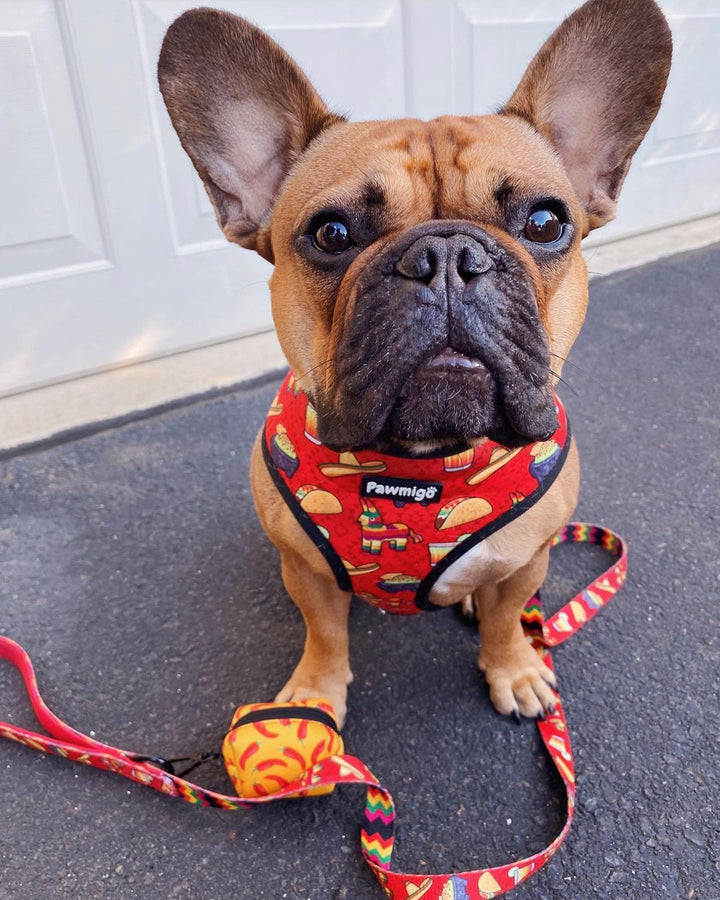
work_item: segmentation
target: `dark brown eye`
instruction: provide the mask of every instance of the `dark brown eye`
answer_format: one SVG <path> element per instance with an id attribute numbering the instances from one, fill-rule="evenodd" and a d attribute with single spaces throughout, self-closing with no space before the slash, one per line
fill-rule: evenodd
<path id="1" fill-rule="evenodd" d="M 347 227 L 342 221 L 333 220 L 323 223 L 316 231 L 313 237 L 313 241 L 316 247 L 325 253 L 336 254 L 341 253 L 348 249 L 353 245 Z"/>
<path id="2" fill-rule="evenodd" d="M 563 232 L 563 226 L 557 215 L 552 211 L 548 209 L 539 209 L 530 213 L 526 222 L 523 234 L 526 239 L 532 242 L 539 243 L 551 243 L 559 239 Z"/>

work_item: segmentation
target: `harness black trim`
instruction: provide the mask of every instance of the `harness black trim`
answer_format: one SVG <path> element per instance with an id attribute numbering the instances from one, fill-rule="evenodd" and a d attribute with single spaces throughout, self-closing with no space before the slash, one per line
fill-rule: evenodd
<path id="1" fill-rule="evenodd" d="M 415 595 L 414 602 L 417 608 L 424 611 L 434 611 L 446 608 L 433 603 L 429 598 L 430 591 L 442 573 L 470 549 L 521 515 L 538 502 L 552 485 L 564 466 L 571 444 L 571 427 L 566 415 L 566 438 L 557 464 L 533 492 L 520 502 L 464 540 L 441 560 L 422 580 Z M 306 533 L 324 556 L 334 575 L 341 590 L 352 592 L 352 586 L 348 573 L 340 557 L 331 544 L 303 509 L 292 491 L 284 480 L 271 457 L 266 434 L 263 432 L 262 441 L 263 456 L 271 476 L 281 495 Z"/>
<path id="2" fill-rule="evenodd" d="M 538 502 L 551 486 L 564 466 L 571 443 L 571 433 L 569 421 L 567 418 L 566 439 L 559 458 L 556 465 L 531 494 L 496 519 L 472 534 L 443 558 L 425 577 L 421 583 L 415 596 L 415 605 L 420 609 L 426 611 L 435 611 L 446 607 L 435 604 L 429 599 L 429 594 L 434 584 L 443 572 L 470 549 L 521 515 Z"/>
<path id="3" fill-rule="evenodd" d="M 348 592 L 352 591 L 352 584 L 347 571 L 340 558 L 327 538 L 321 533 L 319 529 L 303 509 L 292 491 L 284 480 L 271 457 L 266 434 L 262 434 L 262 446 L 263 456 L 271 476 L 280 493 L 304 530 L 326 559 L 341 589 Z"/>

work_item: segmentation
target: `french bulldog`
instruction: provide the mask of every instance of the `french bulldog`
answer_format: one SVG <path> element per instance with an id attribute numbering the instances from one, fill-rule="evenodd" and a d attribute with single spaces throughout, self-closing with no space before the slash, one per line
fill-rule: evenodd
<path id="1" fill-rule="evenodd" d="M 318 442 L 337 453 L 362 451 L 420 460 L 458 454 L 491 441 L 509 452 L 547 439 L 559 428 L 554 389 L 585 317 L 588 291 L 581 239 L 614 218 L 618 198 L 632 158 L 659 109 L 670 69 L 672 46 L 668 24 L 654 0 L 590 0 L 568 17 L 539 50 L 509 100 L 493 115 L 352 122 L 328 109 L 297 64 L 266 34 L 241 17 L 208 8 L 187 11 L 168 28 L 159 59 L 159 83 L 171 120 L 207 191 L 225 237 L 275 264 L 269 287 L 278 338 L 298 384 L 315 409 Z M 551 538 L 569 520 L 578 496 L 579 466 L 576 446 L 569 440 L 563 467 L 537 502 L 470 547 L 434 580 L 428 600 L 441 608 L 473 598 L 481 640 L 478 664 L 487 679 L 491 701 L 500 713 L 537 718 L 554 705 L 554 676 L 522 635 L 519 612 L 545 579 Z M 277 701 L 327 697 L 343 723 L 350 680 L 348 619 L 352 591 L 341 585 L 269 470 L 261 433 L 252 455 L 251 480 L 258 516 L 271 541 L 280 549 L 283 581 L 308 629 L 303 655 Z M 371 553 L 405 551 L 411 531 L 396 526 L 382 534 L 395 536 L 395 544 L 367 541 Z M 367 528 L 370 502 L 362 505 Z"/>

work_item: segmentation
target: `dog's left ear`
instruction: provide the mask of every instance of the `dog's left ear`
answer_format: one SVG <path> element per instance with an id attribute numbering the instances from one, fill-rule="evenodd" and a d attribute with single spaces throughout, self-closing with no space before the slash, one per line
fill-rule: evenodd
<path id="1" fill-rule="evenodd" d="M 632 158 L 658 111 L 670 69 L 673 42 L 668 24 L 656 3 L 651 0 L 590 0 L 569 16 L 547 41 L 530 64 L 517 89 L 500 113 L 520 116 L 534 126 L 553 146 L 558 153 L 587 216 L 585 233 L 607 223 L 615 217 L 618 196 Z"/>

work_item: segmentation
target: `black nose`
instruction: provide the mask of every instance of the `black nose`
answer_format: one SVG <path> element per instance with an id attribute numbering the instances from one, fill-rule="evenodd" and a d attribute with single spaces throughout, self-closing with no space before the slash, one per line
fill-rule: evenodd
<path id="1" fill-rule="evenodd" d="M 432 287 L 434 282 L 442 283 L 443 287 L 450 287 L 453 282 L 459 281 L 465 284 L 492 268 L 492 261 L 485 249 L 476 239 L 464 234 L 455 234 L 448 237 L 433 235 L 424 235 L 414 242 L 403 254 L 396 264 L 396 272 L 404 277 L 419 281 Z"/>

